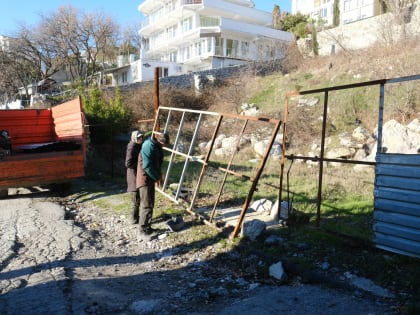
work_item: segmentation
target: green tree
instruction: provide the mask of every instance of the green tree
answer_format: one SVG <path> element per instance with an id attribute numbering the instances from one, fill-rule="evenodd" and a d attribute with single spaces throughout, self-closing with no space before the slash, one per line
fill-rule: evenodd
<path id="1" fill-rule="evenodd" d="M 286 31 L 293 32 L 297 39 L 298 38 L 304 37 L 308 34 L 308 30 L 307 26 L 309 17 L 300 13 L 298 13 L 294 15 L 287 13 L 282 16 L 281 25 L 280 29 Z"/>
<path id="2" fill-rule="evenodd" d="M 126 132 L 129 126 L 130 115 L 130 111 L 124 106 L 121 94 L 119 88 L 116 88 L 114 98 L 112 98 L 108 101 L 106 101 L 104 95 L 99 87 L 95 86 L 86 93 L 85 93 L 81 82 L 79 89 L 79 92 L 82 97 L 84 112 L 89 123 L 90 127 L 90 134 L 93 143 L 103 143 L 109 141 L 114 135 L 122 132 Z"/>

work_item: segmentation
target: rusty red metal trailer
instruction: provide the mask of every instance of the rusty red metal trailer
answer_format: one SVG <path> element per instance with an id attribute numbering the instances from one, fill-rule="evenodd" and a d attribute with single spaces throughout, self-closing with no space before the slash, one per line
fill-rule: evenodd
<path id="1" fill-rule="evenodd" d="M 58 183 L 67 183 L 74 179 L 84 176 L 84 172 L 86 145 L 84 127 L 84 119 L 80 97 L 70 101 L 47 109 L 32 109 L 0 110 L 0 131 L 6 131 L 9 137 L 10 145 L 10 150 L 2 150 L 0 162 L 0 190 L 4 195 L 8 188 L 17 187 L 27 187 Z"/>

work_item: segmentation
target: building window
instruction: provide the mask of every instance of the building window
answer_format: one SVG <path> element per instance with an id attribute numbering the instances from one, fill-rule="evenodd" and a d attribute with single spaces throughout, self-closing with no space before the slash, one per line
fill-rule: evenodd
<path id="1" fill-rule="evenodd" d="M 209 38 L 205 41 L 207 41 L 207 53 L 212 53 L 213 49 L 213 38 Z"/>
<path id="2" fill-rule="evenodd" d="M 192 28 L 192 17 L 188 18 L 187 18 L 182 21 L 182 28 L 183 32 L 187 32 L 191 30 Z"/>
<path id="3" fill-rule="evenodd" d="M 158 70 L 159 74 L 159 78 L 166 77 L 168 77 L 169 73 L 169 72 L 167 67 L 159 67 Z"/>
<path id="4" fill-rule="evenodd" d="M 200 27 L 210 27 L 219 26 L 220 24 L 220 18 L 216 17 L 204 16 L 200 16 Z"/>
<path id="5" fill-rule="evenodd" d="M 190 57 L 190 51 L 189 47 L 183 47 L 181 50 L 181 58 L 182 60 L 180 61 L 185 61 L 189 59 Z"/>
<path id="6" fill-rule="evenodd" d="M 167 37 L 169 39 L 174 39 L 176 36 L 176 24 L 175 26 L 171 26 L 166 29 Z"/>
<path id="7" fill-rule="evenodd" d="M 226 46 L 227 50 L 226 55 L 229 57 L 237 57 L 238 53 L 238 46 L 239 42 L 236 40 L 227 39 L 226 42 Z"/>
<path id="8" fill-rule="evenodd" d="M 344 0 L 344 11 L 349 11 L 350 9 L 351 1 L 349 0 Z"/>
<path id="9" fill-rule="evenodd" d="M 200 56 L 202 53 L 202 47 L 201 42 L 196 42 L 194 46 L 195 46 L 195 54 L 196 56 Z"/>
<path id="10" fill-rule="evenodd" d="M 243 57 L 247 57 L 249 54 L 249 42 L 241 42 L 241 54 Z"/>
<path id="11" fill-rule="evenodd" d="M 219 37 L 217 39 L 216 37 L 215 44 L 215 55 L 222 56 L 223 56 L 223 38 Z"/>
<path id="12" fill-rule="evenodd" d="M 166 5 L 167 11 L 170 12 L 174 10 L 175 10 L 175 2 L 174 0 L 170 0 Z"/>
<path id="13" fill-rule="evenodd" d="M 127 83 L 127 76 L 128 78 L 127 72 L 122 72 L 121 77 L 121 83 Z"/>

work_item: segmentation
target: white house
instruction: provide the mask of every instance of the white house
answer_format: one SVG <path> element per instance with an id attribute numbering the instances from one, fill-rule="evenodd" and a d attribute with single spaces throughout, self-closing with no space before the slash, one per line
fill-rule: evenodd
<path id="1" fill-rule="evenodd" d="M 11 41 L 13 41 L 13 39 L 7 36 L 0 35 L 0 50 L 5 52 L 9 51 L 10 47 Z"/>
<path id="2" fill-rule="evenodd" d="M 377 15 L 383 13 L 378 0 L 339 0 L 340 24 L 345 24 Z M 326 22 L 326 25 L 333 25 L 334 8 L 333 10 L 334 0 L 292 0 L 292 14 L 296 14 L 299 12 L 303 14 L 308 15 L 315 20 L 322 20 Z"/>
<path id="3" fill-rule="evenodd" d="M 161 77 L 185 74 L 196 71 L 227 67 L 242 64 L 251 61 L 260 61 L 278 59 L 284 56 L 286 45 L 294 39 L 291 33 L 273 29 L 271 12 L 262 11 L 255 8 L 253 1 L 249 0 L 145 0 L 138 6 L 138 10 L 144 15 L 145 19 L 139 32 L 143 40 L 139 59 L 127 65 L 122 65 L 115 71 L 107 71 L 113 75 L 113 85 L 151 80 L 154 76 L 154 68 L 160 68 Z"/>

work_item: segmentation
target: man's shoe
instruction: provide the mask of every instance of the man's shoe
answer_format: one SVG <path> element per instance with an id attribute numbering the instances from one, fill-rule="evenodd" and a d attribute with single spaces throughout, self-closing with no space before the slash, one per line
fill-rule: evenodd
<path id="1" fill-rule="evenodd" d="M 139 223 L 139 219 L 133 219 L 132 222 L 132 224 L 138 224 Z"/>
<path id="2" fill-rule="evenodd" d="M 150 227 L 149 227 L 145 229 L 140 231 L 140 239 L 144 241 L 150 241 L 158 236 L 156 230 Z"/>
<path id="3" fill-rule="evenodd" d="M 147 227 L 144 231 L 144 233 L 148 234 L 149 235 L 158 233 L 156 232 L 158 231 L 150 227 Z"/>

